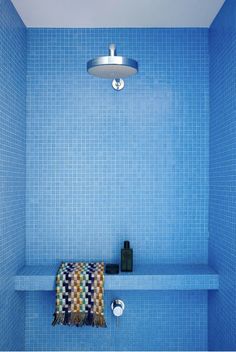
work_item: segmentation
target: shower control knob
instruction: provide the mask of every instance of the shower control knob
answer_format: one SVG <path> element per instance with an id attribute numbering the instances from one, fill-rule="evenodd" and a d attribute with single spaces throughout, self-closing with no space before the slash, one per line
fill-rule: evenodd
<path id="1" fill-rule="evenodd" d="M 114 90 L 118 90 L 118 91 L 123 89 L 125 84 L 123 79 L 119 78 L 115 78 L 114 80 L 113 78 L 112 84 L 112 88 L 113 86 Z"/>
<path id="2" fill-rule="evenodd" d="M 123 315 L 123 312 L 125 308 L 125 305 L 123 301 L 121 300 L 118 299 L 114 300 L 111 304 L 111 308 L 114 316 L 119 317 Z"/>

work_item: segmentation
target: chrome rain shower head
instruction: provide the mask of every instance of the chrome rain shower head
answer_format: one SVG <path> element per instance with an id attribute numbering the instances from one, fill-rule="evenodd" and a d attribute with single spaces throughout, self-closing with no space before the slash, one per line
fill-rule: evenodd
<path id="1" fill-rule="evenodd" d="M 117 56 L 116 52 L 116 48 L 115 44 L 109 44 L 109 56 L 101 56 L 94 59 L 89 60 L 87 64 L 87 69 L 88 73 L 97 77 L 107 79 L 112 79 L 112 85 L 115 90 L 120 90 L 124 88 L 124 82 L 123 78 L 125 78 L 137 73 L 138 71 L 138 64 L 136 60 L 128 58 L 121 56 Z"/>

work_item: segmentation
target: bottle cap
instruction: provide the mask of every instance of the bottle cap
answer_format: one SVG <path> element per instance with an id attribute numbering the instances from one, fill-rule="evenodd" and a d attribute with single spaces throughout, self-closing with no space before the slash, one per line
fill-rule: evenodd
<path id="1" fill-rule="evenodd" d="M 124 241 L 124 247 L 125 249 L 129 249 L 130 247 L 130 242 L 128 241 Z"/>

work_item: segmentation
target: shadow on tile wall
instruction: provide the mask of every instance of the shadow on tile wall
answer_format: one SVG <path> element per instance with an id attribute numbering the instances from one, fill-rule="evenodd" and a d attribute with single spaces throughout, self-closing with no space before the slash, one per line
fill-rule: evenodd
<path id="1" fill-rule="evenodd" d="M 236 144 L 236 94 L 235 83 L 236 33 L 236 2 L 232 0 L 227 0 L 210 29 L 210 152 L 210 206 L 209 221 L 210 229 L 209 256 L 210 264 L 220 273 L 220 290 L 209 294 L 209 347 L 213 350 L 236 350 L 236 272 L 235 268 L 236 262 L 236 239 L 235 235 L 236 225 L 236 156 L 235 152 Z"/>
<path id="2" fill-rule="evenodd" d="M 0 293 L 1 311 L 0 334 L 0 350 L 20 350 L 24 349 L 24 302 L 23 294 L 15 293 L 13 278 L 17 270 L 24 265 L 25 245 L 25 164 L 26 106 L 26 29 L 10 1 L 6 0 L 0 0 L 0 198 L 1 202 L 0 213 Z"/>

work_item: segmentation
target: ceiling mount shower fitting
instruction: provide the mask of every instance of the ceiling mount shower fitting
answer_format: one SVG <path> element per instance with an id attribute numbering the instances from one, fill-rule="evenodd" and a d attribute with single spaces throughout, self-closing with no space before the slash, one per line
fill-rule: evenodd
<path id="1" fill-rule="evenodd" d="M 116 44 L 109 44 L 109 56 L 101 56 L 94 59 L 89 60 L 87 64 L 87 69 L 88 73 L 97 77 L 102 78 L 108 79 L 112 79 L 112 87 L 116 90 L 122 90 L 124 87 L 124 82 L 123 78 L 125 78 L 137 73 L 138 71 L 138 63 L 136 60 L 124 57 L 125 56 L 117 56 L 116 49 Z"/>

